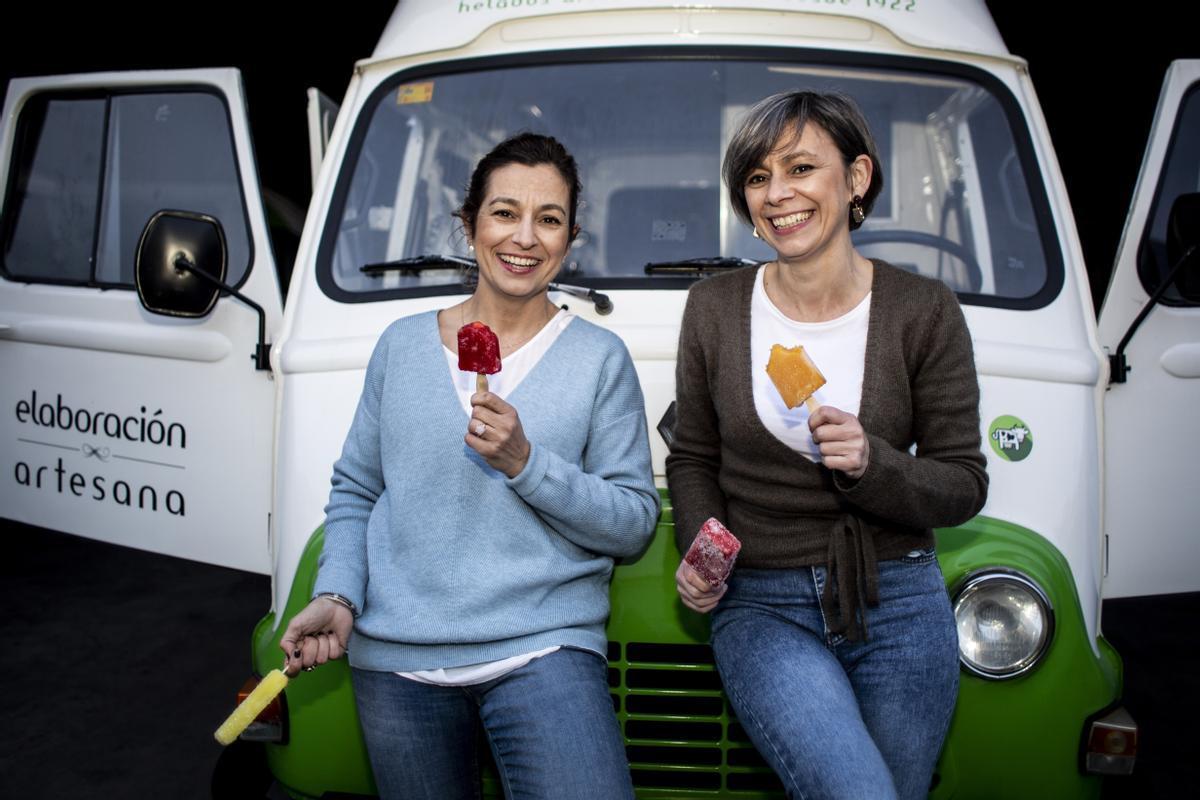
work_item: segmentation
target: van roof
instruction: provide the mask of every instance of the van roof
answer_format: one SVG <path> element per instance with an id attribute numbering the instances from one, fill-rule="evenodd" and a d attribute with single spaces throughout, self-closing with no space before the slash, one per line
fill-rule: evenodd
<path id="1" fill-rule="evenodd" d="M 555 16 L 567 23 L 571 15 L 592 14 L 578 32 L 595 39 L 598 46 L 613 46 L 627 34 L 706 30 L 724 35 L 741 34 L 747 39 L 756 38 L 755 27 L 711 26 L 714 11 L 726 10 L 767 12 L 777 15 L 782 12 L 801 25 L 796 38 L 809 32 L 805 20 L 813 21 L 810 34 L 819 38 L 847 38 L 860 41 L 871 39 L 871 26 L 881 27 L 903 42 L 919 47 L 1006 57 L 1010 55 L 983 0 L 707 0 L 439 0 L 404 0 L 397 5 L 370 60 L 375 61 L 464 46 L 494 25 L 513 22 L 523 27 L 515 36 L 504 35 L 506 45 L 518 44 L 517 50 L 537 49 L 537 39 L 563 36 L 565 28 L 538 27 Z M 647 15 L 625 14 L 598 25 L 597 12 L 657 11 L 659 23 L 646 26 Z M 683 28 L 663 27 L 662 12 L 678 12 Z M 775 40 L 790 38 L 776 24 L 766 28 Z M 833 21 L 819 17 L 838 17 L 843 25 L 832 27 Z"/>

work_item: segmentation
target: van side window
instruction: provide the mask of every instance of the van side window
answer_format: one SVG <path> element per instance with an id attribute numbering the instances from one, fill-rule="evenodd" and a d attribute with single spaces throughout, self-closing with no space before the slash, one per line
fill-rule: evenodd
<path id="1" fill-rule="evenodd" d="M 1168 220 L 1172 205 L 1179 195 L 1200 191 L 1200 84 L 1194 84 L 1187 92 L 1181 102 L 1180 108 L 1151 208 L 1149 220 L 1138 249 L 1138 274 L 1142 284 L 1148 293 L 1154 293 L 1174 264 L 1168 263 L 1166 241 Z M 1177 283 L 1167 289 L 1161 300 L 1164 305 L 1181 306 L 1200 304 L 1200 300 L 1192 289 L 1185 297 Z"/>
<path id="2" fill-rule="evenodd" d="M 1038 237 L 1036 216 L 1007 120 L 998 104 L 984 104 L 978 110 L 970 128 L 974 152 L 988 154 L 988 158 L 979 165 L 978 183 L 989 202 L 982 204 L 987 227 L 995 293 L 1007 297 L 1027 297 L 1036 293 L 1045 281 L 1046 269 L 1041 242 Z"/>
<path id="3" fill-rule="evenodd" d="M 219 219 L 226 235 L 230 283 L 240 284 L 251 262 L 248 223 L 239 180 L 229 117 L 223 101 L 216 94 L 187 90 L 106 95 L 55 94 L 34 96 L 21 112 L 13 161 L 15 180 L 10 183 L 3 239 L 3 273 L 11 279 L 132 289 L 136 247 L 145 222 L 161 208 L 206 213 Z"/>
<path id="4" fill-rule="evenodd" d="M 6 274 L 34 281 L 45 280 L 84 283 L 91 280 L 91 262 L 101 169 L 105 101 L 101 99 L 53 100 L 37 96 L 25 108 L 17 131 L 10 196 L 6 204 L 3 263 Z"/>

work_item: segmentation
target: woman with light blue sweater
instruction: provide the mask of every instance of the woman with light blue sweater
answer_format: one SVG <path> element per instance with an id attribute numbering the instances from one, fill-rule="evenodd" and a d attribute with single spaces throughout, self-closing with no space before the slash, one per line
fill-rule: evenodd
<path id="1" fill-rule="evenodd" d="M 476 168 L 459 215 L 480 267 L 474 295 L 458 306 L 397 320 L 384 332 L 368 365 L 363 394 L 334 475 L 314 600 L 290 622 L 282 641 L 290 675 L 348 653 L 358 709 L 378 788 L 385 799 L 478 797 L 477 742 L 481 729 L 488 741 L 507 797 L 629 798 L 633 796 L 623 744 L 608 692 L 605 662 L 609 583 L 615 559 L 638 554 L 648 543 L 660 509 L 652 477 L 642 394 L 629 354 L 617 336 L 553 306 L 546 294 L 575 235 L 579 181 L 572 156 L 553 138 L 524 133 L 499 144 Z M 457 330 L 479 319 L 498 334 L 504 370 L 491 376 L 489 391 L 475 392 L 475 374 L 458 371 Z"/>

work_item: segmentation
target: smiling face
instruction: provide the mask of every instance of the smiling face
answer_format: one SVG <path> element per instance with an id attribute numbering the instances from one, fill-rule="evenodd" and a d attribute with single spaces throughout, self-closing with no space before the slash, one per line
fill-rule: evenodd
<path id="1" fill-rule="evenodd" d="M 869 156 L 860 155 L 848 166 L 825 129 L 810 121 L 803 129 L 801 136 L 787 136 L 780 139 L 759 165 L 749 172 L 743 188 L 745 201 L 752 221 L 762 239 L 777 251 L 780 262 L 802 262 L 819 258 L 840 247 L 850 248 L 848 207 L 854 195 L 863 195 L 870 183 L 872 165 Z"/>
<path id="2" fill-rule="evenodd" d="M 474 246 L 479 267 L 479 283 L 477 291 L 518 299 L 531 298 L 543 292 L 559 271 L 570 242 L 568 185 L 556 168 L 548 163 L 535 165 L 509 164 L 493 170 L 488 179 L 483 201 L 472 226 L 471 242 Z"/>

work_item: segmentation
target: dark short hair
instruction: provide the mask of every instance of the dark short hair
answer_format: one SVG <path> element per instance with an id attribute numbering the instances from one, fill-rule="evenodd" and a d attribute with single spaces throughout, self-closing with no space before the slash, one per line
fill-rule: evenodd
<path id="1" fill-rule="evenodd" d="M 862 198 L 862 208 L 868 215 L 883 186 L 883 174 L 875 143 L 864 116 L 856 103 L 850 97 L 837 93 L 820 93 L 808 91 L 794 91 L 772 95 L 760 101 L 749 109 L 726 150 L 722 170 L 732 208 L 741 220 L 752 225 L 744 191 L 745 181 L 784 137 L 801 136 L 805 125 L 810 122 L 820 127 L 830 138 L 838 149 L 847 168 L 859 155 L 867 155 L 873 165 L 871 181 Z M 851 231 L 859 227 L 847 210 Z"/>
<path id="2" fill-rule="evenodd" d="M 568 234 L 570 239 L 574 238 L 578 202 L 581 186 L 575 160 L 562 144 L 553 137 L 528 132 L 524 132 L 511 137 L 499 143 L 478 162 L 468 184 L 463 202 L 455 214 L 462 222 L 468 235 L 473 235 L 477 218 L 485 197 L 488 181 L 496 170 L 512 164 L 519 164 L 532 167 L 547 164 L 556 169 L 569 189 L 569 219 Z"/>

